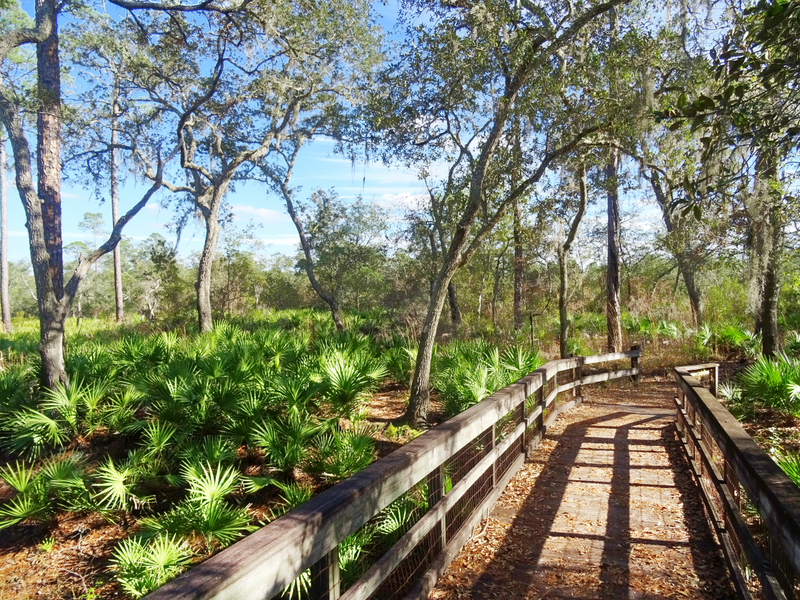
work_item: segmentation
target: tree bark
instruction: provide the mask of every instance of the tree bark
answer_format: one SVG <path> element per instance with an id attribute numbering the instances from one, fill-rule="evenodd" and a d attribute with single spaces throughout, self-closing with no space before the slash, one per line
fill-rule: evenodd
<path id="1" fill-rule="evenodd" d="M 569 353 L 567 346 L 569 335 L 568 302 L 568 263 L 571 246 L 576 236 L 587 206 L 588 200 L 586 181 L 586 169 L 584 164 L 579 167 L 579 202 L 578 209 L 569 230 L 565 241 L 558 252 L 560 277 L 559 294 L 559 304 L 560 358 L 567 358 Z"/>
<path id="2" fill-rule="evenodd" d="M 608 340 L 608 351 L 613 352 L 622 351 L 621 316 L 620 285 L 620 213 L 618 187 L 618 173 L 620 157 L 620 152 L 616 148 L 611 150 L 611 155 L 605 169 L 605 175 L 607 190 L 607 215 L 608 219 L 607 234 L 608 253 L 607 258 L 607 300 L 606 305 Z"/>
<path id="3" fill-rule="evenodd" d="M 43 218 L 46 249 L 49 255 L 49 274 L 53 284 L 53 289 L 58 301 L 63 297 L 63 259 L 61 230 L 60 163 L 60 69 L 57 21 L 53 19 L 52 29 L 45 41 L 37 44 L 37 64 L 39 109 L 37 119 L 37 157 L 38 193 L 43 205 Z M 37 16 L 37 26 L 42 25 L 41 21 L 49 10 L 44 10 L 46 4 L 50 5 L 49 11 L 55 12 L 55 0 L 36 0 Z"/>
<path id="4" fill-rule="evenodd" d="M 491 306 L 492 322 L 493 326 L 497 327 L 497 303 L 498 301 L 503 268 L 503 254 L 506 252 L 504 248 L 504 252 L 499 255 L 496 261 L 495 267 Z"/>
<path id="5" fill-rule="evenodd" d="M 209 332 L 213 330 L 213 322 L 210 292 L 213 261 L 219 238 L 220 228 L 218 220 L 219 208 L 219 199 L 224 195 L 224 191 L 211 189 L 212 199 L 208 206 L 202 209 L 206 227 L 206 232 L 203 249 L 201 253 L 196 284 L 198 318 L 199 332 Z"/>
<path id="6" fill-rule="evenodd" d="M 519 203 L 517 198 L 514 202 L 513 236 L 514 242 L 514 288 L 513 307 L 514 331 L 520 331 L 523 325 L 522 306 L 523 276 L 523 268 L 524 264 L 522 243 L 521 226 L 521 217 Z"/>
<path id="7" fill-rule="evenodd" d="M 759 214 L 753 215 L 758 222 L 755 228 L 755 252 L 764 255 L 756 258 L 763 266 L 763 280 L 760 285 L 761 300 L 756 317 L 756 332 L 762 335 L 762 351 L 765 356 L 773 356 L 779 351 L 778 304 L 780 289 L 780 259 L 783 248 L 783 220 L 781 216 L 781 203 L 772 187 L 777 178 L 777 167 L 773 152 L 769 150 L 761 150 L 756 163 L 755 208 Z"/>
<path id="8" fill-rule="evenodd" d="M 118 114 L 119 110 L 118 95 L 119 89 L 117 80 L 115 82 L 112 100 L 111 139 L 110 176 L 112 219 L 112 225 L 116 225 L 119 219 L 118 190 L 117 146 L 118 140 Z M 121 271 L 121 252 L 119 243 L 114 246 L 113 254 L 116 319 L 120 324 L 124 319 L 124 308 Z"/>
<path id="9" fill-rule="evenodd" d="M 303 225 L 295 209 L 290 190 L 282 185 L 282 191 L 289 215 L 297 230 L 305 258 L 305 270 L 312 288 L 317 294 L 329 307 L 335 326 L 338 331 L 344 331 L 344 325 L 341 319 L 340 308 L 337 300 L 334 295 L 324 290 L 316 278 L 313 269 L 313 259 L 311 253 L 311 248 L 305 233 Z"/>
<path id="10" fill-rule="evenodd" d="M 690 302 L 694 327 L 698 328 L 702 325 L 704 308 L 702 293 L 695 279 L 695 270 L 697 266 L 697 261 L 693 259 L 692 249 L 680 242 L 680 246 L 672 250 L 677 263 L 679 272 L 684 282 Z M 652 171 L 648 179 L 654 192 L 656 199 L 662 210 L 662 215 L 666 230 L 668 234 L 678 234 L 678 228 L 672 217 L 670 209 L 669 194 L 664 188 L 657 172 Z"/>
<path id="11" fill-rule="evenodd" d="M 451 317 L 451 322 L 456 329 L 462 324 L 462 315 L 457 301 L 456 288 L 454 282 L 450 281 L 448 285 L 448 300 Z"/>
<path id="12" fill-rule="evenodd" d="M 3 330 L 8 333 L 12 333 L 11 313 L 9 301 L 8 245 L 7 210 L 7 200 L 6 159 L 6 141 L 5 136 L 0 135 L 0 303 L 2 311 L 2 318 Z"/>

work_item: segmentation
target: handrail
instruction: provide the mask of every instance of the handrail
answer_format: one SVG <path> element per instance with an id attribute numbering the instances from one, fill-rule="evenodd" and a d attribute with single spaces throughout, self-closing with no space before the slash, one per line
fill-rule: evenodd
<path id="1" fill-rule="evenodd" d="M 634 346 L 629 352 L 554 360 L 422 435 L 197 566 L 150 594 L 147 599 L 240 600 L 272 598 L 310 567 L 312 576 L 311 593 L 312 600 L 367 599 L 406 561 L 421 563 L 413 554 L 424 538 L 431 550 L 424 562 L 425 572 L 414 576 L 418 594 L 429 588 L 464 543 L 486 507 L 492 504 L 558 413 L 580 403 L 581 386 L 591 382 L 629 376 L 638 379 L 640 350 Z M 337 551 L 340 543 L 421 482 L 427 485 L 428 511 L 409 531 L 341 596 Z M 632 368 L 583 377 L 582 366 L 630 358 Z M 559 393 L 572 390 L 573 400 L 556 407 L 555 401 Z M 445 493 L 445 474 L 459 467 L 459 477 L 452 476 L 452 488 Z M 573 380 L 558 386 L 558 374 L 571 371 Z"/>
<path id="2" fill-rule="evenodd" d="M 748 598 L 750 593 L 743 562 L 747 563 L 759 578 L 763 594 L 768 598 L 782 599 L 795 597 L 794 588 L 800 577 L 800 490 L 753 440 L 734 417 L 692 374 L 700 370 L 711 370 L 715 388 L 718 365 L 713 363 L 673 369 L 678 391 L 676 400 L 679 431 L 693 470 L 702 490 L 711 519 L 719 537 L 740 596 Z M 753 535 L 744 506 L 749 498 L 765 528 Z"/>

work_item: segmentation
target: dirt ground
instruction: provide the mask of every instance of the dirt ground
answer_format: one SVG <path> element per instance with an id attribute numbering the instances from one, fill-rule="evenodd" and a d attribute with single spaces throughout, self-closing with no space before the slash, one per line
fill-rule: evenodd
<path id="1" fill-rule="evenodd" d="M 718 546 L 676 436 L 671 400 L 675 386 L 664 376 L 649 378 L 637 387 L 630 383 L 583 388 L 587 401 L 559 418 L 536 450 L 513 479 L 480 528 L 458 554 L 428 600 L 583 598 L 660 600 L 668 598 L 727 599 L 736 597 Z"/>

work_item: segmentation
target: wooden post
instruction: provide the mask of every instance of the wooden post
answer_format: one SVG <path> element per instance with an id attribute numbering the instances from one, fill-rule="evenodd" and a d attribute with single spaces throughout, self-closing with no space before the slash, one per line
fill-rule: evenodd
<path id="1" fill-rule="evenodd" d="M 631 358 L 631 369 L 638 369 L 639 363 L 639 356 L 635 356 Z M 633 376 L 633 379 L 636 384 L 640 384 L 641 376 L 638 372 L 637 374 Z M 631 346 L 631 352 L 640 350 L 640 346 L 637 344 Z"/>
<path id="2" fill-rule="evenodd" d="M 719 364 L 715 364 L 713 369 L 712 376 L 712 383 L 710 389 L 711 393 L 716 397 L 717 395 L 719 379 Z"/>
<path id="3" fill-rule="evenodd" d="M 578 364 L 575 370 L 575 379 L 578 383 L 575 388 L 577 397 L 581 403 L 583 401 L 582 390 L 581 381 L 582 383 L 582 369 L 584 362 L 584 357 L 578 357 Z"/>
<path id="4" fill-rule="evenodd" d="M 338 600 L 340 596 L 340 579 L 338 546 L 316 563 L 311 566 L 311 583 L 309 596 L 311 600 Z"/>
<path id="5" fill-rule="evenodd" d="M 444 465 L 441 465 L 429 474 L 427 480 L 427 499 L 429 512 L 443 497 L 445 476 L 444 471 Z M 443 517 L 439 524 L 440 534 L 435 543 L 435 553 L 438 554 L 446 546 L 446 533 L 445 520 Z"/>

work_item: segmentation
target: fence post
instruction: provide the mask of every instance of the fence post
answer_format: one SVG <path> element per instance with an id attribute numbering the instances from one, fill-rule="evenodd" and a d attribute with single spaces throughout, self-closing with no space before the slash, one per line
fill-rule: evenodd
<path id="1" fill-rule="evenodd" d="M 428 476 L 427 481 L 427 493 L 428 511 L 443 498 L 445 477 L 444 470 L 444 465 L 442 464 L 431 472 Z M 442 519 L 439 524 L 440 533 L 436 540 L 434 549 L 437 554 L 443 549 L 446 544 L 446 536 L 445 519 Z"/>
<path id="2" fill-rule="evenodd" d="M 715 364 L 712 371 L 712 382 L 710 387 L 710 391 L 714 397 L 717 397 L 718 386 L 719 380 L 719 364 Z"/>
<path id="3" fill-rule="evenodd" d="M 631 358 L 631 369 L 638 369 L 639 365 L 639 356 L 635 356 Z M 633 376 L 633 381 L 637 384 L 639 384 L 641 380 L 641 376 L 639 372 Z M 631 346 L 631 351 L 639 351 L 641 347 L 637 344 Z"/>
<path id="4" fill-rule="evenodd" d="M 577 366 L 575 370 L 575 381 L 577 381 L 576 390 L 576 394 L 579 402 L 583 402 L 582 389 L 582 377 L 583 375 L 582 370 L 585 358 L 581 356 L 577 358 L 578 362 Z"/>
<path id="5" fill-rule="evenodd" d="M 316 563 L 311 566 L 311 583 L 309 596 L 311 600 L 338 600 L 340 596 L 340 579 L 338 546 L 337 546 Z"/>

